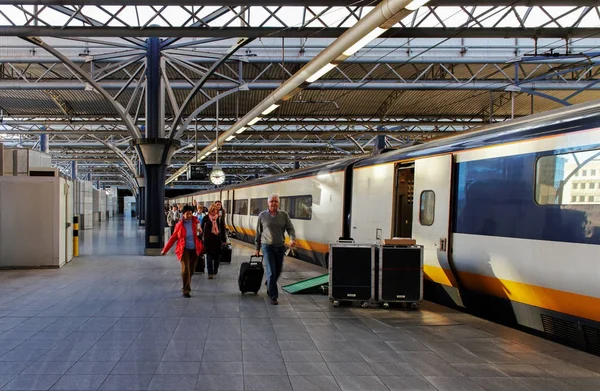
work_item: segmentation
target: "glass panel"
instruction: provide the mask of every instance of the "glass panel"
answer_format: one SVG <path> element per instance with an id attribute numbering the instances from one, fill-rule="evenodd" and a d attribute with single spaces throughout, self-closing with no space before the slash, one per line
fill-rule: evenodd
<path id="1" fill-rule="evenodd" d="M 233 213 L 236 214 L 243 215 L 247 215 L 248 213 L 248 202 L 247 198 L 242 200 L 234 200 L 234 209 Z"/>
<path id="2" fill-rule="evenodd" d="M 420 204 L 420 214 L 419 218 L 420 220 L 420 224 L 426 226 L 430 226 L 434 223 L 435 200 L 435 194 L 432 190 L 428 190 L 421 193 Z"/>
<path id="3" fill-rule="evenodd" d="M 293 197 L 293 208 L 294 214 L 293 218 L 297 219 L 301 219 L 310 220 L 312 217 L 312 195 L 307 195 L 305 196 L 299 196 Z"/>
<path id="4" fill-rule="evenodd" d="M 251 204 L 250 209 L 252 217 L 253 216 L 257 216 L 263 211 L 267 209 L 267 198 L 261 198 L 257 199 L 251 199 Z"/>

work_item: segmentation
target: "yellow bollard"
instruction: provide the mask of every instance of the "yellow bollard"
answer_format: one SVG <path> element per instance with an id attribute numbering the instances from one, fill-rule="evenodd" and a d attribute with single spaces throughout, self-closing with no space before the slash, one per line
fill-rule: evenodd
<path id="1" fill-rule="evenodd" d="M 78 235 L 79 227 L 79 216 L 74 214 L 73 219 L 73 256 L 79 256 L 79 239 Z"/>

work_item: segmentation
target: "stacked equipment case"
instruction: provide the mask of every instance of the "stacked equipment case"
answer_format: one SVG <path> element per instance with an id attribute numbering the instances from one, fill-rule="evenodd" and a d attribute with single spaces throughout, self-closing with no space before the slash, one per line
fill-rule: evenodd
<path id="1" fill-rule="evenodd" d="M 359 244 L 351 242 L 338 242 L 330 244 L 329 259 L 329 299 L 336 308 L 342 303 L 360 302 L 364 308 L 370 304 L 379 304 L 386 308 L 392 303 L 406 303 L 415 308 L 422 299 L 423 295 L 423 247 L 415 245 L 383 245 L 379 243 L 373 244 Z"/>

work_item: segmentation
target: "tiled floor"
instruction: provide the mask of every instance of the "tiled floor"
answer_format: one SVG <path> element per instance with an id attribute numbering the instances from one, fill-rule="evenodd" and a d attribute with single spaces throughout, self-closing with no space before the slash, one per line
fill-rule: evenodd
<path id="1" fill-rule="evenodd" d="M 580 352 L 513 330 L 427 303 L 422 310 L 389 322 L 390 313 L 376 309 L 331 308 L 326 296 L 281 296 L 279 306 L 271 306 L 265 299 L 264 290 L 258 295 L 240 295 L 237 289 L 238 265 L 253 251 L 245 245 L 234 244 L 234 264 L 223 265 L 216 280 L 207 280 L 206 276 L 194 275 L 192 299 L 181 298 L 180 268 L 174 256 L 143 257 L 143 233 L 132 220 L 116 219 L 82 235 L 81 256 L 60 270 L 32 270 L 0 271 L 0 386 L 4 390 L 303 390 L 362 390 L 515 391 L 528 390 L 559 391 L 600 389 L 600 358 Z M 284 277 L 289 280 L 316 275 L 323 270 L 294 260 L 288 260 Z"/>

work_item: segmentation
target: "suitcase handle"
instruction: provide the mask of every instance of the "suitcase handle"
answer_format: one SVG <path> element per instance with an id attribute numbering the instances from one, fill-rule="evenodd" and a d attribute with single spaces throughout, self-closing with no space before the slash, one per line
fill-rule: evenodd
<path id="1" fill-rule="evenodd" d="M 260 258 L 261 260 L 262 261 L 264 257 L 263 255 L 255 256 L 257 255 L 251 255 L 250 258 L 251 261 L 254 258 Z"/>

